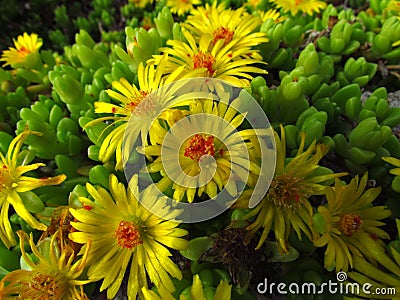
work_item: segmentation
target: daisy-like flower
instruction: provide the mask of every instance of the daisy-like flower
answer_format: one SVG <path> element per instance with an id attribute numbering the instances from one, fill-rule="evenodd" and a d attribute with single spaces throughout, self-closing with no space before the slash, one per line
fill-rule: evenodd
<path id="1" fill-rule="evenodd" d="M 38 35 L 33 33 L 29 35 L 26 33 L 17 37 L 17 40 L 13 39 L 15 48 L 9 47 L 9 50 L 4 50 L 0 61 L 5 62 L 3 66 L 11 65 L 14 69 L 15 68 L 27 65 L 34 65 L 37 61 L 38 51 L 42 45 L 41 39 L 38 39 Z"/>
<path id="2" fill-rule="evenodd" d="M 110 89 L 106 90 L 109 96 L 120 103 L 117 105 L 112 103 L 98 102 L 94 104 L 96 113 L 105 113 L 112 114 L 112 116 L 102 117 L 94 120 L 86 124 L 85 128 L 100 122 L 113 120 L 113 124 L 119 125 L 107 135 L 101 145 L 99 153 L 99 159 L 104 162 L 109 161 L 115 153 L 116 157 L 116 170 L 123 170 L 123 153 L 122 148 L 124 140 L 124 134 L 127 127 L 127 123 L 133 114 L 138 115 L 144 115 L 150 111 L 156 111 L 156 106 L 161 103 L 153 102 L 149 95 L 160 88 L 186 76 L 196 76 L 195 72 L 184 74 L 184 67 L 176 68 L 168 77 L 162 77 L 165 72 L 166 64 L 168 58 L 166 56 L 161 59 L 156 69 L 154 65 L 143 66 L 141 63 L 138 68 L 138 87 L 130 83 L 122 77 L 119 81 L 115 81 L 111 84 L 116 91 Z M 157 99 L 165 102 L 169 99 L 165 95 L 165 99 Z M 145 104 L 141 102 L 146 98 L 148 100 Z"/>
<path id="3" fill-rule="evenodd" d="M 208 15 L 214 10 L 216 9 L 218 13 L 221 13 L 227 9 L 226 4 L 225 2 L 218 3 L 218 1 L 212 1 L 212 4 L 206 3 L 202 6 L 197 7 L 196 10 L 192 10 L 191 13 L 191 15 L 198 15 L 203 14 L 207 16 Z"/>
<path id="4" fill-rule="evenodd" d="M 393 299 L 393 295 L 398 295 L 400 292 L 400 253 L 393 245 L 389 244 L 387 248 L 382 246 L 377 243 L 368 236 L 362 236 L 363 240 L 361 241 L 363 245 L 368 245 L 368 249 L 373 255 L 373 257 L 379 264 L 372 264 L 366 261 L 363 257 L 357 256 L 353 256 L 353 270 L 347 274 L 348 276 L 362 285 L 368 282 L 375 288 L 379 288 L 382 290 L 396 289 L 397 292 L 386 295 L 379 295 L 379 299 Z M 396 218 L 397 231 L 400 233 L 400 221 Z M 365 298 L 369 298 L 370 296 L 363 293 L 359 295 Z M 390 250 L 387 252 L 384 250 Z"/>
<path id="5" fill-rule="evenodd" d="M 70 209 L 72 215 L 76 218 L 77 222 L 70 222 L 77 231 L 69 235 L 70 239 L 78 243 L 87 244 L 91 239 L 92 243 L 88 256 L 88 278 L 96 281 L 103 279 L 100 291 L 107 289 L 107 298 L 113 298 L 118 291 L 129 263 L 130 267 L 127 293 L 129 299 L 135 299 L 143 287 L 147 287 L 148 279 L 155 284 L 158 288 L 162 287 L 171 293 L 175 289 L 170 276 L 181 279 L 183 274 L 170 258 L 171 252 L 164 246 L 183 251 L 188 245 L 187 240 L 180 238 L 186 235 L 187 231 L 176 227 L 180 223 L 172 221 L 166 221 L 148 211 L 139 203 L 137 176 L 133 177 L 130 183 L 130 189 L 126 190 L 123 184 L 119 183 L 115 175 L 110 175 L 110 192 L 100 187 L 96 188 L 88 183 L 86 187 L 94 201 L 84 198 L 80 198 L 84 208 L 76 209 Z M 152 201 L 153 208 L 162 205 L 162 199 L 156 199 L 149 194 L 144 193 L 142 201 Z M 86 245 L 81 249 L 86 249 Z"/>
<path id="6" fill-rule="evenodd" d="M 208 9 L 207 15 L 200 10 L 193 11 L 191 16 L 188 16 L 187 20 L 182 25 L 192 33 L 198 42 L 203 34 L 207 34 L 213 37 L 213 38 L 209 46 L 211 47 L 216 44 L 218 40 L 223 40 L 224 47 L 229 44 L 231 52 L 234 52 L 243 48 L 249 48 L 268 41 L 266 34 L 256 30 L 261 24 L 261 20 L 259 16 L 248 14 L 243 7 L 233 10 L 230 9 L 221 11 L 218 7 L 214 6 Z M 262 57 L 256 52 L 251 55 L 254 58 L 262 60 Z"/>
<path id="7" fill-rule="evenodd" d="M 386 8 L 386 10 L 393 12 L 395 15 L 399 16 L 400 14 L 400 1 L 398 0 L 391 0 L 388 4 Z"/>
<path id="8" fill-rule="evenodd" d="M 88 298 L 83 291 L 83 286 L 91 281 L 78 279 L 82 274 L 85 267 L 86 260 L 90 247 L 84 252 L 82 257 L 74 262 L 76 258 L 72 249 L 62 244 L 61 249 L 56 249 L 58 245 L 55 238 L 58 234 L 54 234 L 49 244 L 49 250 L 47 255 L 43 255 L 35 245 L 31 234 L 30 238 L 23 231 L 17 231 L 20 238 L 20 247 L 24 261 L 25 261 L 31 270 L 16 270 L 9 273 L 4 277 L 0 283 L 0 293 L 1 299 L 20 299 L 33 300 L 56 299 L 81 300 L 87 300 Z M 24 243 L 26 239 L 29 239 L 29 243 L 32 251 L 36 258 L 35 262 L 25 253 Z"/>
<path id="9" fill-rule="evenodd" d="M 273 19 L 275 23 L 279 23 L 285 20 L 286 18 L 286 17 L 281 15 L 278 11 L 274 9 L 269 9 L 271 10 L 265 11 L 258 10 L 257 12 L 263 22 L 264 22 L 269 19 Z"/>
<path id="10" fill-rule="evenodd" d="M 335 267 L 336 271 L 342 270 L 346 272 L 349 266 L 353 267 L 353 261 L 352 256 L 366 257 L 370 259 L 371 255 L 368 249 L 370 246 L 363 243 L 365 234 L 366 235 L 374 238 L 370 241 L 379 242 L 379 238 L 389 238 L 389 234 L 377 227 L 386 224 L 379 221 L 391 215 L 390 211 L 383 206 L 373 206 L 372 203 L 380 193 L 381 188 L 372 188 L 365 191 L 368 176 L 366 174 L 359 180 L 358 176 L 347 185 L 343 184 L 337 179 L 334 187 L 327 188 L 326 193 L 327 205 L 318 207 L 318 213 L 313 217 L 314 225 L 317 231 L 323 235 L 313 243 L 316 247 L 328 246 L 325 252 L 325 268 L 331 268 Z"/>
<path id="11" fill-rule="evenodd" d="M 276 241 L 283 251 L 287 252 L 286 244 L 292 227 L 295 231 L 300 239 L 302 231 L 308 237 L 311 241 L 316 234 L 313 229 L 312 224 L 312 220 L 313 210 L 308 198 L 313 195 L 320 195 L 324 194 L 326 187 L 324 183 L 336 177 L 345 175 L 345 173 L 318 175 L 313 172 L 318 169 L 320 160 L 328 151 L 328 146 L 323 144 L 318 144 L 314 141 L 306 150 L 304 149 L 305 135 L 302 136 L 300 147 L 296 156 L 286 163 L 286 150 L 285 131 L 281 125 L 281 139 L 275 132 L 276 149 L 277 153 L 275 174 L 272 181 L 266 196 L 252 211 L 247 214 L 246 219 L 256 216 L 255 221 L 246 228 L 248 232 L 245 239 L 248 242 L 261 227 L 262 233 L 256 249 L 260 248 L 268 237 L 269 232 L 273 229 Z M 234 206 L 241 208 L 248 208 L 248 204 L 244 193 L 243 195 Z"/>
<path id="12" fill-rule="evenodd" d="M 194 100 L 190 105 L 188 117 L 181 120 L 168 131 L 156 123 L 150 131 L 158 131 L 159 141 L 150 145 L 137 148 L 140 153 L 154 158 L 154 161 L 146 166 L 149 173 L 160 172 L 163 177 L 156 185 L 162 192 L 172 185 L 173 193 L 172 198 L 176 201 L 182 201 L 185 195 L 189 203 L 193 202 L 196 193 L 200 197 L 205 193 L 211 198 L 217 197 L 218 191 L 225 189 L 233 198 L 238 195 L 238 183 L 254 186 L 260 173 L 259 161 L 261 156 L 257 138 L 258 135 L 267 134 L 267 128 L 265 133 L 256 129 L 236 130 L 244 121 L 245 115 L 237 112 L 235 108 L 235 102 L 241 99 L 235 99 L 229 106 L 224 102 L 217 103 L 210 99 L 206 100 Z"/>
<path id="13" fill-rule="evenodd" d="M 379 263 L 378 265 L 367 262 L 364 257 L 354 256 L 353 261 L 354 266 L 351 272 L 348 273 L 348 277 L 357 282 L 362 286 L 367 283 L 371 285 L 376 290 L 385 291 L 391 291 L 390 293 L 379 295 L 374 295 L 374 299 L 398 299 L 398 297 L 394 296 L 400 294 L 400 269 L 398 261 L 400 253 L 396 252 L 397 263 L 392 260 L 390 255 L 386 253 L 381 249 L 377 254 L 376 259 Z M 371 299 L 371 294 L 360 291 L 357 295 L 357 299 Z M 365 240 L 368 244 L 366 245 L 371 245 L 375 241 Z"/>
<path id="14" fill-rule="evenodd" d="M 160 51 L 170 56 L 165 67 L 165 73 L 171 73 L 179 67 L 184 66 L 187 72 L 194 70 L 201 70 L 200 77 L 212 77 L 227 81 L 239 87 L 244 87 L 249 85 L 248 79 L 254 79 L 249 73 L 254 73 L 267 74 L 266 70 L 251 65 L 259 63 L 263 63 L 262 60 L 249 57 L 255 52 L 249 47 L 244 47 L 240 49 L 233 50 L 234 41 L 225 45 L 225 39 L 219 39 L 214 43 L 214 35 L 202 34 L 198 43 L 192 33 L 184 29 L 181 29 L 187 41 L 171 40 L 166 43 L 172 47 L 166 47 L 160 48 Z M 148 61 L 152 63 L 158 64 L 162 56 L 160 55 L 153 55 L 154 59 Z M 247 58 L 242 58 L 247 55 Z"/>
<path id="15" fill-rule="evenodd" d="M 309 14 L 307 15 L 312 15 L 315 13 L 319 13 L 321 9 L 322 10 L 326 8 L 327 4 L 325 1 L 313 0 L 271 0 L 270 2 L 274 3 L 278 9 L 281 7 L 284 12 L 289 12 L 293 15 L 291 16 L 296 16 L 298 12 Z"/>
<path id="16" fill-rule="evenodd" d="M 167 0 L 166 6 L 170 8 L 171 13 L 177 14 L 180 16 L 184 15 L 189 12 L 193 10 L 194 6 L 195 5 L 199 5 L 202 3 L 201 0 Z"/>
<path id="17" fill-rule="evenodd" d="M 22 200 L 19 194 L 30 191 L 36 188 L 48 185 L 56 185 L 61 183 L 66 179 L 66 175 L 60 175 L 55 177 L 38 179 L 22 175 L 25 173 L 34 170 L 45 164 L 37 163 L 26 165 L 24 159 L 19 166 L 19 160 L 23 157 L 19 157 L 20 150 L 25 140 L 30 134 L 39 135 L 42 133 L 26 130 L 12 140 L 5 156 L 0 152 L 0 216 L 1 220 L 0 225 L 0 237 L 2 241 L 8 248 L 17 244 L 11 227 L 8 214 L 10 205 L 14 208 L 15 212 L 33 228 L 40 230 L 46 230 L 47 226 L 39 221 L 26 209 Z"/>

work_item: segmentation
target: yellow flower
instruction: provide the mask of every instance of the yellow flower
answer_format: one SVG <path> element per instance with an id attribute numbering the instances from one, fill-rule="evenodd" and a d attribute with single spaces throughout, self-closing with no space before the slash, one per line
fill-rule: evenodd
<path id="1" fill-rule="evenodd" d="M 385 263 L 386 270 L 380 265 L 377 266 L 368 262 L 363 257 L 355 256 L 353 258 L 353 270 L 347 274 L 353 280 L 357 282 L 362 286 L 366 283 L 372 287 L 369 291 L 370 293 L 365 293 L 361 288 L 359 293 L 357 298 L 350 298 L 353 299 L 371 299 L 371 293 L 374 290 L 386 291 L 386 294 L 374 295 L 372 299 L 400 299 L 393 295 L 399 295 L 400 291 L 400 279 L 399 275 L 400 273 L 399 260 L 395 263 L 388 254 L 382 250 L 378 253 L 377 261 Z M 396 259 L 400 259 L 398 255 Z M 367 240 L 368 243 L 372 242 Z"/>
<path id="2" fill-rule="evenodd" d="M 400 176 L 400 160 L 392 157 L 382 157 L 383 160 L 393 165 L 398 168 L 394 168 L 389 171 L 390 173 L 396 176 Z"/>
<path id="3" fill-rule="evenodd" d="M 277 7 L 277 9 L 282 8 L 284 12 L 289 12 L 294 16 L 299 12 L 305 13 L 309 15 L 313 15 L 315 12 L 318 13 L 322 10 L 326 8 L 327 4 L 325 1 L 313 0 L 271 0 L 270 2 L 274 3 Z"/>
<path id="4" fill-rule="evenodd" d="M 324 183 L 336 177 L 345 175 L 345 173 L 334 174 L 330 173 L 321 175 L 318 171 L 320 159 L 328 152 L 328 145 L 312 143 L 307 150 L 304 149 L 305 135 L 302 136 L 300 147 L 296 156 L 286 163 L 286 149 L 285 132 L 281 125 L 281 139 L 275 132 L 276 150 L 277 154 L 275 174 L 266 196 L 246 217 L 248 219 L 256 215 L 255 221 L 245 229 L 249 230 L 246 236 L 247 243 L 254 236 L 258 229 L 263 228 L 259 242 L 256 248 L 257 250 L 263 245 L 273 227 L 275 238 L 283 251 L 287 251 L 286 244 L 292 227 L 295 231 L 300 239 L 303 231 L 311 241 L 315 235 L 312 225 L 312 220 L 313 210 L 308 198 L 313 195 L 320 195 L 324 194 L 326 187 Z M 248 203 L 244 196 L 234 205 L 241 208 L 248 208 Z"/>
<path id="5" fill-rule="evenodd" d="M 163 86 L 185 77 L 183 67 L 177 68 L 167 77 L 162 77 L 166 67 L 167 58 L 166 56 L 161 59 L 156 69 L 154 65 L 144 67 L 141 63 L 138 68 L 138 87 L 129 83 L 124 77 L 118 81 L 114 81 L 111 86 L 119 92 L 108 89 L 106 91 L 110 97 L 118 101 L 118 105 L 110 103 L 100 102 L 95 102 L 95 112 L 113 114 L 113 116 L 102 117 L 92 121 L 85 125 L 85 128 L 100 122 L 112 120 L 116 124 L 121 124 L 110 132 L 103 141 L 99 153 L 99 159 L 104 162 L 108 161 L 116 154 L 116 170 L 123 170 L 123 165 L 122 148 L 124 140 L 124 134 L 127 127 L 127 123 L 133 114 L 142 115 L 155 110 L 156 103 L 152 102 L 151 97 L 151 93 Z M 140 109 L 136 109 L 146 97 L 147 101 L 146 105 L 140 106 Z M 148 124 L 142 124 L 144 128 Z M 163 102 L 169 99 L 162 99 Z M 191 74 L 186 75 L 191 76 Z"/>
<path id="6" fill-rule="evenodd" d="M 17 231 L 20 238 L 20 247 L 24 261 L 28 264 L 31 270 L 16 270 L 9 273 L 4 277 L 0 283 L 0 293 L 1 299 L 14 299 L 35 300 L 54 299 L 85 300 L 89 298 L 83 293 L 83 285 L 91 281 L 78 279 L 82 274 L 84 269 L 89 247 L 80 259 L 75 262 L 75 255 L 72 249 L 68 247 L 62 246 L 61 249 L 56 249 L 57 245 L 56 239 L 57 233 L 53 235 L 49 244 L 49 251 L 48 255 L 44 256 L 35 245 L 31 234 L 30 238 L 23 231 Z M 28 237 L 29 243 L 37 262 L 34 262 L 26 253 L 24 247 L 24 242 Z"/>
<path id="7" fill-rule="evenodd" d="M 389 172 L 395 176 L 392 182 L 391 186 L 394 191 L 399 192 L 400 192 L 400 160 L 393 157 L 382 157 L 383 160 L 395 166 L 396 168 L 391 169 Z"/>
<path id="8" fill-rule="evenodd" d="M 172 293 L 168 292 L 165 288 L 158 289 L 158 294 L 153 291 L 144 287 L 142 288 L 142 292 L 144 299 L 145 300 L 177 300 L 170 294 Z"/>
<path id="9" fill-rule="evenodd" d="M 202 283 L 198 274 L 197 274 L 193 276 L 193 283 L 191 287 L 190 299 L 195 300 L 205 300 L 207 299 L 204 294 L 203 289 Z M 228 282 L 224 281 L 221 280 L 215 292 L 213 299 L 216 300 L 230 300 L 231 298 L 231 286 Z M 185 297 L 181 295 L 180 300 L 190 300 Z"/>
<path id="10" fill-rule="evenodd" d="M 274 9 L 269 9 L 271 10 L 265 11 L 258 10 L 257 12 L 261 18 L 262 22 L 264 22 L 269 19 L 272 19 L 276 22 L 274 23 L 279 23 L 285 20 L 286 18 L 285 16 L 281 16 L 281 15 L 278 11 Z"/>
<path id="11" fill-rule="evenodd" d="M 149 132 L 156 131 L 159 138 L 156 142 L 144 147 L 138 147 L 138 151 L 146 156 L 156 157 L 153 162 L 147 165 L 147 170 L 152 173 L 160 172 L 163 177 L 157 184 L 160 190 L 165 191 L 172 183 L 173 194 L 172 198 L 177 201 L 182 201 L 185 195 L 189 203 L 193 202 L 196 192 L 200 198 L 204 193 L 213 199 L 224 187 L 231 197 L 238 196 L 237 182 L 245 183 L 254 187 L 261 169 L 258 163 L 261 154 L 258 146 L 257 135 L 263 133 L 256 129 L 236 130 L 244 121 L 245 115 L 236 113 L 235 105 L 241 100 L 237 97 L 229 106 L 224 102 L 215 103 L 211 99 L 194 101 L 190 102 L 189 114 L 190 118 L 181 119 L 180 124 L 173 127 L 173 131 L 162 128 L 157 121 Z M 211 132 L 198 133 L 199 128 L 204 129 L 209 128 Z M 177 162 L 180 168 L 176 168 Z M 207 118 L 203 119 L 205 113 Z M 246 158 L 247 150 L 249 154 Z"/>
<path id="12" fill-rule="evenodd" d="M 198 274 L 193 276 L 193 283 L 190 289 L 190 300 L 206 300 L 207 299 L 204 294 L 203 287 L 202 283 Z M 221 280 L 215 292 L 213 299 L 216 300 L 231 300 L 231 286 L 228 282 Z M 164 289 L 158 291 L 159 295 L 152 291 L 144 288 L 142 290 L 144 296 L 144 300 L 174 300 L 171 294 L 170 294 Z M 189 299 L 182 295 L 181 294 L 179 300 L 189 300 Z"/>
<path id="13" fill-rule="evenodd" d="M 398 0 L 391 0 L 386 7 L 386 10 L 391 11 L 396 15 L 400 15 L 400 1 Z"/>
<path id="14" fill-rule="evenodd" d="M 363 257 L 357 256 L 353 256 L 353 271 L 348 273 L 348 276 L 355 281 L 361 284 L 369 283 L 375 289 L 379 288 L 382 292 L 384 290 L 389 291 L 394 289 L 395 293 L 388 293 L 385 295 L 373 295 L 378 299 L 393 299 L 395 295 L 399 295 L 400 291 L 400 254 L 393 245 L 389 244 L 387 248 L 389 253 L 385 252 L 386 247 L 382 247 L 376 243 L 370 236 L 363 236 L 362 244 L 367 245 L 369 251 L 378 263 L 377 266 L 366 261 Z M 396 218 L 396 223 L 399 234 L 400 231 L 400 221 Z M 366 295 L 364 292 L 359 295 L 368 299 L 370 295 Z M 398 243 L 398 239 L 393 241 Z"/>
<path id="15" fill-rule="evenodd" d="M 203 2 L 200 0 L 167 0 L 166 6 L 170 8 L 171 13 L 173 13 L 177 14 L 181 16 L 193 10 L 193 6 L 195 5 L 199 5 Z"/>
<path id="16" fill-rule="evenodd" d="M 249 6 L 254 9 L 260 4 L 261 0 L 247 0 L 245 4 Z"/>
<path id="17" fill-rule="evenodd" d="M 230 45 L 230 50 L 234 52 L 243 48 L 249 48 L 268 41 L 266 34 L 258 31 L 257 29 L 261 24 L 260 16 L 250 15 L 245 11 L 244 6 L 235 10 L 226 10 L 220 11 L 220 9 L 214 5 L 206 13 L 204 8 L 193 11 L 191 16 L 188 16 L 187 20 L 182 25 L 192 33 L 198 42 L 203 34 L 205 34 L 212 36 L 212 40 L 209 46 L 211 51 L 213 46 L 220 40 L 223 40 L 223 46 Z M 262 60 L 262 58 L 258 53 L 254 52 L 251 56 L 252 58 Z M 248 52 L 243 55 L 249 57 Z"/>
<path id="18" fill-rule="evenodd" d="M 119 183 L 115 175 L 110 175 L 110 193 L 102 188 L 95 188 L 87 183 L 87 189 L 94 201 L 84 198 L 80 198 L 84 206 L 80 209 L 69 209 L 78 222 L 70 222 L 77 231 L 70 234 L 70 239 L 78 243 L 87 244 L 91 239 L 92 243 L 88 256 L 88 278 L 96 281 L 103 279 L 100 291 L 107 289 L 107 298 L 113 298 L 118 291 L 129 263 L 130 267 L 127 295 L 129 299 L 136 299 L 137 294 L 141 292 L 142 287 L 147 287 L 148 277 L 158 288 L 162 287 L 171 292 L 175 290 L 170 276 L 181 279 L 183 274 L 170 258 L 171 253 L 165 246 L 182 251 L 188 246 L 188 242 L 180 237 L 186 236 L 188 231 L 178 228 L 178 222 L 166 221 L 154 215 L 142 206 L 138 200 L 137 176 L 133 177 L 130 184 L 130 189 L 127 191 L 122 183 Z M 144 193 L 143 201 L 150 201 L 153 206 L 161 205 L 162 199 L 156 199 Z"/>
<path id="19" fill-rule="evenodd" d="M 129 0 L 129 2 L 134 4 L 136 7 L 143 8 L 147 6 L 148 4 L 152 4 L 153 2 L 153 0 Z"/>
<path id="20" fill-rule="evenodd" d="M 225 45 L 225 39 L 220 39 L 213 45 L 214 38 L 212 34 L 202 34 L 197 44 L 195 37 L 189 31 L 182 29 L 183 34 L 187 41 L 171 40 L 166 43 L 172 47 L 164 47 L 159 50 L 170 56 L 165 68 L 165 73 L 170 73 L 181 66 L 185 67 L 186 73 L 196 69 L 202 72 L 197 76 L 206 77 L 212 77 L 227 81 L 239 87 L 244 87 L 249 85 L 248 79 L 254 79 L 249 73 L 256 73 L 267 74 L 266 70 L 250 65 L 263 62 L 259 59 L 252 58 L 251 55 L 256 52 L 249 47 L 245 47 L 234 50 L 232 42 Z M 148 61 L 152 63 L 158 64 L 162 55 L 154 55 L 154 59 Z M 242 57 L 248 55 L 247 59 Z"/>
<path id="21" fill-rule="evenodd" d="M 14 68 L 20 67 L 24 65 L 30 58 L 34 58 L 29 54 L 37 54 L 39 49 L 42 45 L 41 39 L 38 39 L 38 35 L 33 33 L 29 35 L 26 33 L 17 37 L 17 40 L 13 39 L 15 48 L 9 47 L 9 50 L 4 50 L 0 61 L 6 62 L 3 66 L 11 65 Z"/>
<path id="22" fill-rule="evenodd" d="M 205 3 L 205 5 L 197 7 L 196 10 L 192 10 L 191 13 L 191 15 L 201 15 L 199 14 L 209 15 L 212 11 L 216 10 L 219 13 L 221 13 L 226 10 L 226 3 L 224 2 L 218 3 L 218 1 L 212 1 L 212 5 L 208 4 L 210 3 Z"/>
<path id="23" fill-rule="evenodd" d="M 344 185 L 337 179 L 334 187 L 327 188 L 326 193 L 327 205 L 318 207 L 318 212 L 313 219 L 315 228 L 323 235 L 313 243 L 316 247 L 328 246 L 325 252 L 325 264 L 326 268 L 331 268 L 335 267 L 337 272 L 340 270 L 347 271 L 349 266 L 353 266 L 353 256 L 361 256 L 371 257 L 368 248 L 373 246 L 362 243 L 364 236 L 372 236 L 377 243 L 380 238 L 389 238 L 388 234 L 377 226 L 383 226 L 385 223 L 378 221 L 387 217 L 391 214 L 384 206 L 373 206 L 372 203 L 379 194 L 381 189 L 379 188 L 374 188 L 364 191 L 368 178 L 366 173 L 359 182 L 358 176 L 352 180 L 348 185 Z"/>
<path id="24" fill-rule="evenodd" d="M 6 156 L 0 153 L 0 217 L 1 221 L 0 226 L 0 237 L 2 241 L 8 248 L 17 244 L 11 227 L 8 214 L 10 205 L 14 208 L 15 212 L 32 227 L 39 230 L 46 230 L 47 226 L 35 219 L 25 207 L 23 202 L 19 194 L 30 191 L 39 187 L 50 185 L 55 185 L 59 184 L 65 180 L 66 176 L 62 175 L 50 178 L 44 178 L 38 179 L 22 175 L 25 173 L 34 170 L 45 164 L 37 163 L 29 165 L 25 165 L 25 160 L 19 166 L 19 152 L 27 136 L 31 134 L 38 135 L 42 133 L 26 130 L 12 140 L 9 146 Z"/>

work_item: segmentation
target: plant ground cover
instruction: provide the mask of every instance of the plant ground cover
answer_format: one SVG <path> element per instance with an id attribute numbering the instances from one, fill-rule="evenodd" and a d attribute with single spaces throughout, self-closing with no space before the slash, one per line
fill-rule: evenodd
<path id="1" fill-rule="evenodd" d="M 214 2 L 197 0 L 67 1 L 38 0 L 24 3 L 8 0 L 2 6 L 0 44 L 0 232 L 0 299 L 257 299 L 392 299 L 400 297 L 400 143 L 399 139 L 400 107 L 393 105 L 392 98 L 400 89 L 400 1 L 235 0 Z M 201 222 L 181 222 L 182 208 L 212 201 L 224 193 L 235 200 L 214 216 L 202 218 Z M 185 176 L 197 182 L 195 187 L 178 177 Z M 328 282 L 343 286 L 338 290 L 326 288 Z M 213 167 L 209 174 L 202 166 Z M 174 176 L 178 164 L 182 172 Z"/>

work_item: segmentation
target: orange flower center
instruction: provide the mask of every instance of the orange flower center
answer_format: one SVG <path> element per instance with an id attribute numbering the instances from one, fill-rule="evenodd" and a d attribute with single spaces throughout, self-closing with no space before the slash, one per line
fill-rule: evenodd
<path id="1" fill-rule="evenodd" d="M 141 239 L 139 228 L 134 222 L 126 221 L 121 221 L 115 231 L 114 235 L 117 240 L 118 245 L 123 248 L 125 248 L 129 250 L 131 250 L 138 246 L 142 244 L 143 242 Z"/>
<path id="2" fill-rule="evenodd" d="M 131 112 L 135 111 L 136 107 L 141 103 L 141 101 L 150 93 L 146 91 L 139 91 L 139 95 L 130 99 L 130 102 L 126 103 L 124 108 L 130 112 Z"/>
<path id="3" fill-rule="evenodd" d="M 301 4 L 302 2 L 302 0 L 295 0 L 295 5 L 297 6 Z"/>
<path id="4" fill-rule="evenodd" d="M 211 76 L 214 74 L 213 64 L 215 63 L 215 59 L 212 55 L 207 53 L 202 53 L 204 52 L 200 51 L 193 57 L 194 69 L 202 68 L 206 68 L 208 71 L 208 75 Z"/>
<path id="5" fill-rule="evenodd" d="M 29 299 L 61 299 L 62 295 L 64 294 L 64 290 L 57 280 L 54 277 L 47 274 L 38 273 L 32 277 L 32 279 L 29 285 L 29 289 L 25 292 L 20 295 L 22 299 L 26 299 L 25 296 Z M 34 296 L 34 298 L 30 297 Z"/>
<path id="6" fill-rule="evenodd" d="M 360 216 L 358 215 L 350 214 L 346 214 L 340 219 L 339 224 L 341 230 L 345 235 L 350 237 L 354 233 L 360 230 L 362 225 L 362 221 Z"/>
<path id="7" fill-rule="evenodd" d="M 210 135 L 211 136 L 197 134 L 189 140 L 188 145 L 185 149 L 184 156 L 190 158 L 195 161 L 199 161 L 200 160 L 202 156 L 207 155 L 215 156 L 215 154 L 214 137 Z"/>
<path id="8" fill-rule="evenodd" d="M 224 27 L 217 28 L 219 29 L 214 30 L 213 34 L 214 38 L 212 42 L 214 44 L 219 40 L 223 39 L 225 40 L 224 45 L 228 44 L 233 38 L 234 33 L 233 31 L 229 29 Z"/>
<path id="9" fill-rule="evenodd" d="M 30 55 L 31 51 L 25 47 L 23 46 L 21 47 L 17 50 L 19 55 L 19 56 L 24 57 L 26 57 L 29 53 Z"/>
<path id="10" fill-rule="evenodd" d="M 275 207 L 286 209 L 300 206 L 302 198 L 307 195 L 304 185 L 304 181 L 303 179 L 292 176 L 292 174 L 285 173 L 275 177 L 272 182 L 268 191 L 268 199 L 272 201 L 277 206 Z"/>

